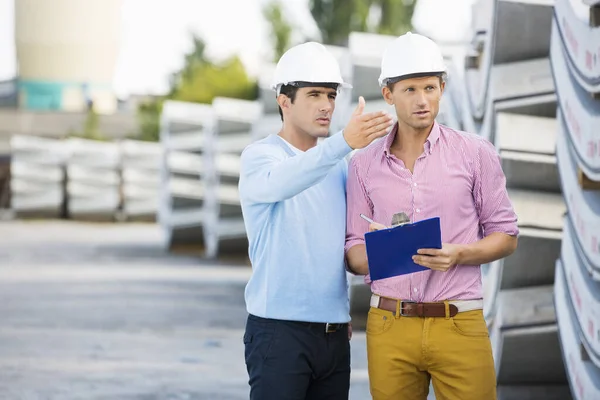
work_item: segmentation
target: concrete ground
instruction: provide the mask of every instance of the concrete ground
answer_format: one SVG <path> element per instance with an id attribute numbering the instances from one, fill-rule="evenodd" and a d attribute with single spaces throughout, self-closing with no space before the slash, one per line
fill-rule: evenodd
<path id="1" fill-rule="evenodd" d="M 163 250 L 161 232 L 157 226 L 150 224 L 89 224 L 62 222 L 0 222 L 0 400 L 190 400 L 197 399 L 220 400 L 248 399 L 247 377 L 243 357 L 242 334 L 246 316 L 242 290 L 251 272 L 248 267 L 230 262 L 211 262 L 191 257 L 169 255 Z M 369 399 L 364 332 L 356 332 L 352 341 L 352 400 Z"/>

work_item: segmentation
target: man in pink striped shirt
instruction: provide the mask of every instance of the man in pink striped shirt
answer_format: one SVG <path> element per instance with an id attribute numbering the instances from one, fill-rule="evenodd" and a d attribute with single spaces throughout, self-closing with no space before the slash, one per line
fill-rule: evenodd
<path id="1" fill-rule="evenodd" d="M 477 135 L 456 131 L 435 122 L 444 88 L 445 67 L 441 52 L 434 42 L 420 35 L 407 33 L 390 44 L 383 56 L 380 82 L 385 101 L 395 107 L 398 121 L 388 136 L 357 153 L 350 161 L 347 184 L 347 232 L 345 248 L 348 268 L 354 273 L 364 275 L 373 293 L 367 323 L 367 349 L 371 393 L 374 399 L 426 399 L 431 379 L 438 399 L 496 399 L 496 379 L 490 341 L 482 310 L 482 289 L 480 265 L 508 256 L 517 248 L 517 219 L 506 191 L 505 179 L 497 152 L 492 144 Z M 429 270 L 370 282 L 364 233 L 389 225 L 393 215 L 404 211 L 413 222 L 440 216 L 443 247 L 439 249 L 421 249 L 412 259 Z M 371 225 L 360 217 L 361 212 L 379 223 Z"/>

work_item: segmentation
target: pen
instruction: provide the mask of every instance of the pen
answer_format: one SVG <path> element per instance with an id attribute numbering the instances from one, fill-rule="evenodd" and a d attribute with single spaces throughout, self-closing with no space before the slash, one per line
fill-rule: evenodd
<path id="1" fill-rule="evenodd" d="M 361 213 L 360 216 L 362 218 L 370 223 L 374 224 L 375 222 L 373 220 Z"/>

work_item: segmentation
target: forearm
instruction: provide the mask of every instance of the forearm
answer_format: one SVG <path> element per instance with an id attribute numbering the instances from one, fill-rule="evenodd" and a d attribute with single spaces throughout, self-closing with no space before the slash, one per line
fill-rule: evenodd
<path id="1" fill-rule="evenodd" d="M 254 163 L 254 160 L 242 164 L 244 168 L 240 177 L 240 194 L 249 201 L 257 203 L 274 203 L 288 199 L 300 193 L 324 179 L 333 167 L 339 163 L 351 150 L 344 140 L 343 135 L 339 133 L 320 145 L 306 152 L 275 163 Z"/>
<path id="2" fill-rule="evenodd" d="M 512 236 L 499 232 L 495 232 L 478 241 L 470 244 L 461 246 L 459 253 L 457 264 L 466 265 L 479 265 L 488 263 L 511 255 L 516 249 L 518 240 L 516 236 Z"/>
<path id="3" fill-rule="evenodd" d="M 369 273 L 368 262 L 366 252 L 366 246 L 363 244 L 358 244 L 351 247 L 346 253 L 346 260 L 348 267 L 350 271 L 357 275 L 366 275 Z"/>

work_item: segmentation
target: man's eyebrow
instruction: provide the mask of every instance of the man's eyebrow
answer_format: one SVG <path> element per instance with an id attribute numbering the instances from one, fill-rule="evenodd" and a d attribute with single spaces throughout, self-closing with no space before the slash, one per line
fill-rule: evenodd
<path id="1" fill-rule="evenodd" d="M 308 90 L 307 94 L 319 94 L 323 93 L 328 94 L 337 94 L 337 92 L 335 91 L 329 91 L 325 89 L 313 89 L 309 91 Z"/>

